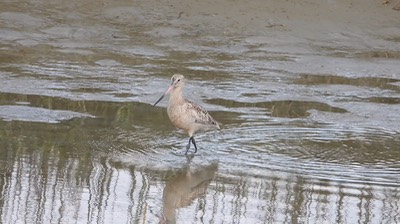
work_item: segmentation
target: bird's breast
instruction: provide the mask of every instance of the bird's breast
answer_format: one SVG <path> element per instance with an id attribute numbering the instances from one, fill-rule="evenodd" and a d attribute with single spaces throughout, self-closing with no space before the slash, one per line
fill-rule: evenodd
<path id="1" fill-rule="evenodd" d="M 186 129 L 186 124 L 185 122 L 186 114 L 184 110 L 184 106 L 172 104 L 168 106 L 167 112 L 170 119 L 170 120 L 174 126 L 182 129 Z"/>

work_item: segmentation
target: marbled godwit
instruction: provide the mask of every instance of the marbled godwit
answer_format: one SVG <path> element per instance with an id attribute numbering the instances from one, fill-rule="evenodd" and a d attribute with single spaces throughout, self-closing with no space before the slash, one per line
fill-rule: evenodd
<path id="1" fill-rule="evenodd" d="M 154 106 L 163 99 L 166 95 L 170 94 L 169 104 L 167 110 L 168 115 L 173 125 L 178 128 L 182 129 L 187 132 L 190 138 L 186 148 L 185 156 L 190 148 L 192 142 L 195 148 L 195 154 L 197 151 L 197 146 L 194 138 L 194 134 L 198 131 L 203 131 L 215 129 L 220 129 L 219 123 L 211 117 L 211 115 L 204 109 L 198 105 L 186 99 L 182 95 L 184 84 L 184 76 L 179 74 L 174 74 L 171 79 L 171 84 L 168 89 L 153 106 Z"/>

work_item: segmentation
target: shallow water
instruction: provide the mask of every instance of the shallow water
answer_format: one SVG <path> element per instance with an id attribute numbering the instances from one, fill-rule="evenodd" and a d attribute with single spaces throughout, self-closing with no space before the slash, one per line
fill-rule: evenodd
<path id="1" fill-rule="evenodd" d="M 217 3 L 172 1 L 164 5 L 150 1 L 133 3 L 124 1 L 0 2 L 0 178 L 0 223 L 278 223 L 400 223 L 400 75 L 399 71 L 400 39 L 400 13 L 376 1 L 322 2 L 309 0 L 302 3 L 293 2 L 257 1 L 234 4 L 226 0 Z M 170 76 L 177 71 L 188 78 L 185 95 L 204 106 L 223 126 L 222 130 L 197 135 L 198 154 L 184 156 L 187 135 L 171 126 L 166 113 L 167 99 L 155 107 L 151 106 L 167 88 Z"/>

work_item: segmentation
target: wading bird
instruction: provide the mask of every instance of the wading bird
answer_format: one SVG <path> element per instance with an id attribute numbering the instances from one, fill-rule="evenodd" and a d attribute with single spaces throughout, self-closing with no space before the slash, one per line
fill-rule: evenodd
<path id="1" fill-rule="evenodd" d="M 195 148 L 195 154 L 197 151 L 197 146 L 194 138 L 194 134 L 199 131 L 205 131 L 215 129 L 220 129 L 219 123 L 204 109 L 198 105 L 184 98 L 182 94 L 185 82 L 184 76 L 180 74 L 174 74 L 171 79 L 171 85 L 163 95 L 157 101 L 153 106 L 154 106 L 163 99 L 166 95 L 170 94 L 169 104 L 167 110 L 168 115 L 171 121 L 174 126 L 183 130 L 187 132 L 190 138 L 186 148 L 187 149 L 185 155 L 187 154 L 189 150 L 192 142 Z"/>

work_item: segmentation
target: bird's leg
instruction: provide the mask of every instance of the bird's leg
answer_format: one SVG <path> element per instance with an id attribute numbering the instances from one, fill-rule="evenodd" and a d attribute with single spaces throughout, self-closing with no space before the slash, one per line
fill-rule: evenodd
<path id="1" fill-rule="evenodd" d="M 198 152 L 197 151 L 197 145 L 196 145 L 194 137 L 192 135 L 191 140 L 195 148 L 195 152 L 194 153 Z"/>
<path id="2" fill-rule="evenodd" d="M 192 137 L 190 137 L 188 143 L 186 147 L 187 150 L 186 150 L 185 154 L 186 156 L 190 148 L 191 140 L 192 142 Z"/>
<path id="3" fill-rule="evenodd" d="M 186 147 L 187 150 L 186 150 L 185 154 L 186 156 L 190 148 L 191 142 L 192 142 L 195 148 L 195 152 L 194 153 L 198 152 L 197 151 L 197 146 L 195 140 L 193 136 L 192 135 L 189 139 L 188 143 Z"/>

